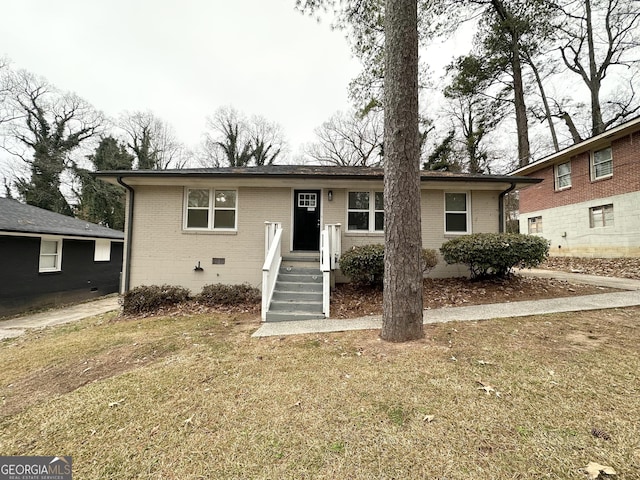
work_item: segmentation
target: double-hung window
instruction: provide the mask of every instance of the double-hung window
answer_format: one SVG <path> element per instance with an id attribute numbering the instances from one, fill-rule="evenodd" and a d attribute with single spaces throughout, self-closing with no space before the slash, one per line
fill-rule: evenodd
<path id="1" fill-rule="evenodd" d="M 62 246 L 62 239 L 50 239 L 42 238 L 40 244 L 39 267 L 39 272 L 53 272 L 61 270 Z"/>
<path id="2" fill-rule="evenodd" d="M 348 193 L 348 203 L 347 222 L 349 231 L 378 232 L 382 232 L 384 228 L 384 207 L 383 192 L 379 191 L 354 191 Z"/>
<path id="3" fill-rule="evenodd" d="M 528 218 L 528 234 L 542 233 L 542 219 L 541 215 L 536 217 L 532 217 Z"/>
<path id="4" fill-rule="evenodd" d="M 471 233 L 470 222 L 469 194 L 466 192 L 445 192 L 445 234 L 462 234 Z"/>
<path id="5" fill-rule="evenodd" d="M 598 206 L 590 208 L 590 228 L 603 227 L 612 226 L 614 223 L 614 215 L 613 204 L 609 204 L 607 205 Z"/>
<path id="6" fill-rule="evenodd" d="M 237 191 L 225 189 L 209 189 L 195 188 L 186 190 L 186 202 L 185 229 L 212 230 L 234 230 L 237 226 Z"/>
<path id="7" fill-rule="evenodd" d="M 612 148 L 608 147 L 600 150 L 594 151 L 591 157 L 591 178 L 594 180 L 609 177 L 613 174 L 613 169 Z"/>
<path id="8" fill-rule="evenodd" d="M 571 187 L 571 162 L 567 162 L 555 166 L 555 186 L 556 190 L 560 190 Z"/>

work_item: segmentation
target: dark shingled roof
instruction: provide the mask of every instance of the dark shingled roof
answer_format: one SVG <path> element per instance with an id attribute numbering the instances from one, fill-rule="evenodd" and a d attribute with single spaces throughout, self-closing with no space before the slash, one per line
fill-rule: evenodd
<path id="1" fill-rule="evenodd" d="M 102 171 L 93 174 L 98 177 L 124 178 L 165 177 L 182 178 L 205 177 L 242 177 L 265 178 L 313 178 L 336 179 L 360 179 L 381 180 L 384 175 L 384 168 L 300 165 L 270 165 L 266 166 L 205 168 L 157 170 L 136 170 Z M 492 175 L 460 173 L 429 171 L 420 171 L 421 181 L 467 181 L 490 182 L 505 182 L 509 183 L 517 181 L 528 183 L 535 183 L 539 181 L 526 177 L 511 177 L 503 175 Z"/>
<path id="2" fill-rule="evenodd" d="M 26 205 L 12 199 L 0 198 L 0 233 L 5 232 L 45 234 L 97 238 L 124 239 L 124 233 L 119 231 L 60 214 L 29 205 Z"/>

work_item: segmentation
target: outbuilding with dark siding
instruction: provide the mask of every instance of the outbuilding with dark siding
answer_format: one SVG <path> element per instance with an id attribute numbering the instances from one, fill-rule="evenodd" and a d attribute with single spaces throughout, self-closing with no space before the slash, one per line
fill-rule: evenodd
<path id="1" fill-rule="evenodd" d="M 30 309 L 89 299 L 118 291 L 122 265 L 124 236 L 122 232 L 32 206 L 10 199 L 0 198 L 0 257 L 2 265 L 0 272 L 0 316 L 6 316 Z"/>

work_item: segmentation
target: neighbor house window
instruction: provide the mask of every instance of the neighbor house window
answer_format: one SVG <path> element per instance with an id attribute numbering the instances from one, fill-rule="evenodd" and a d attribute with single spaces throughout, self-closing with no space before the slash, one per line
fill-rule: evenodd
<path id="1" fill-rule="evenodd" d="M 101 261 L 110 261 L 111 247 L 111 240 L 96 240 L 95 243 L 94 257 L 94 261 L 98 262 Z"/>
<path id="2" fill-rule="evenodd" d="M 542 233 L 542 219 L 541 215 L 536 217 L 528 218 L 528 234 Z"/>
<path id="3" fill-rule="evenodd" d="M 384 209 L 383 192 L 367 191 L 365 192 L 348 192 L 348 210 L 347 214 L 348 228 L 349 231 L 368 231 L 372 232 L 384 230 Z"/>
<path id="4" fill-rule="evenodd" d="M 187 229 L 214 230 L 231 230 L 236 228 L 237 210 L 237 190 L 209 189 L 187 189 L 186 196 L 186 217 L 185 226 Z"/>
<path id="5" fill-rule="evenodd" d="M 611 176 L 613 172 L 612 147 L 608 147 L 603 149 L 593 152 L 591 159 L 591 176 L 593 180 L 604 178 Z"/>
<path id="6" fill-rule="evenodd" d="M 469 201 L 469 197 L 468 193 L 462 192 L 447 192 L 445 195 L 445 233 L 461 234 L 470 233 Z"/>
<path id="7" fill-rule="evenodd" d="M 41 239 L 39 262 L 39 271 L 44 272 L 61 271 L 62 240 L 57 240 L 45 239 Z"/>
<path id="8" fill-rule="evenodd" d="M 556 190 L 559 190 L 571 187 L 571 162 L 567 162 L 557 165 L 555 168 L 555 178 Z"/>
<path id="9" fill-rule="evenodd" d="M 612 204 L 607 204 L 609 205 L 604 205 L 590 208 L 590 228 L 612 226 L 614 223 L 614 213 Z"/>

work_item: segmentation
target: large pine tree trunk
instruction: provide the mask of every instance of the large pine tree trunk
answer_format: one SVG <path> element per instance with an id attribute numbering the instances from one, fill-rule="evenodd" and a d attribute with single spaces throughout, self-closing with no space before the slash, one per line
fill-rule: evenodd
<path id="1" fill-rule="evenodd" d="M 421 235 L 418 114 L 418 57 L 417 0 L 387 0 L 385 12 L 385 126 L 384 131 L 385 167 L 384 194 L 385 210 L 385 259 L 382 339 L 395 342 L 417 339 L 423 337 L 422 318 L 423 302 L 422 304 Z"/>
<path id="2" fill-rule="evenodd" d="M 517 130 L 519 166 L 524 166 L 528 164 L 530 160 L 530 147 L 528 133 L 528 123 L 526 105 L 524 97 L 524 88 L 522 76 L 522 67 L 520 59 L 519 40 L 514 34 L 512 41 L 512 56 L 511 61 L 513 73 L 513 80 L 516 124 Z"/>

